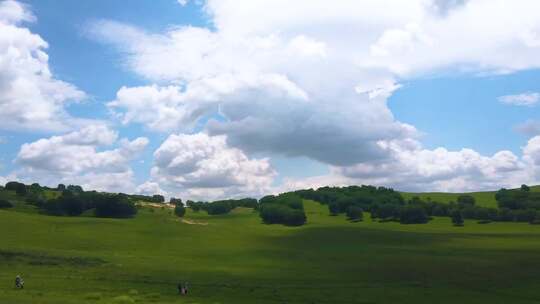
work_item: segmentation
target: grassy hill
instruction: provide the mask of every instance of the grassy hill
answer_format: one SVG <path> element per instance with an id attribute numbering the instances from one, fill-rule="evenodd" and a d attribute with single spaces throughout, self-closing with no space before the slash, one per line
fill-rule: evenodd
<path id="1" fill-rule="evenodd" d="M 496 191 L 485 191 L 483 192 L 454 193 L 440 192 L 422 192 L 418 193 L 408 192 L 401 192 L 401 193 L 405 199 L 409 199 L 415 196 L 417 196 L 424 200 L 430 199 L 436 201 L 443 203 L 447 203 L 451 201 L 456 201 L 458 196 L 465 194 L 472 195 L 475 199 L 477 205 L 484 207 L 490 207 L 497 208 L 497 202 L 495 199 L 495 195 Z M 535 186 L 530 186 L 531 191 L 536 192 L 540 192 L 540 185 Z"/>
<path id="2" fill-rule="evenodd" d="M 260 219 L 251 209 L 237 208 L 229 215 L 215 216 L 188 211 L 183 221 L 177 218 L 167 209 L 144 207 L 134 219 L 109 219 L 86 217 L 56 217 L 36 214 L 20 205 L 11 210 L 0 210 L 0 303 L 93 303 L 97 304 L 112 303 L 456 303 L 538 303 L 540 291 L 537 287 L 540 279 L 540 226 L 516 223 L 494 223 L 483 225 L 468 220 L 464 227 L 452 227 L 448 218 L 438 218 L 426 225 L 406 225 L 372 222 L 367 215 L 363 222 L 350 223 L 342 216 L 329 217 L 327 208 L 311 201 L 305 201 L 308 225 L 297 227 L 261 224 Z M 191 282 L 191 293 L 186 298 L 176 295 L 176 283 L 181 280 Z M 15 290 L 11 284 L 19 272 L 26 281 L 25 290 Z"/>

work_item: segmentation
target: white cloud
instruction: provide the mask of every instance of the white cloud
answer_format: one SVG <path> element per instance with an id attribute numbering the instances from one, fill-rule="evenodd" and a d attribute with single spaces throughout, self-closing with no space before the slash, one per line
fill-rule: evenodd
<path id="1" fill-rule="evenodd" d="M 416 129 L 395 119 L 386 103 L 389 96 L 401 86 L 398 81 L 448 70 L 477 74 L 504 73 L 540 67 L 540 21 L 538 14 L 540 3 L 536 1 L 473 0 L 467 1 L 415 0 L 411 1 L 373 0 L 364 1 L 346 0 L 334 6 L 323 0 L 263 1 L 208 0 L 204 8 L 215 29 L 187 26 L 170 28 L 162 33 L 151 33 L 130 25 L 111 21 L 96 22 L 89 31 L 96 37 L 117 47 L 126 57 L 126 67 L 154 85 L 134 88 L 122 88 L 108 107 L 125 123 L 141 123 L 154 130 L 190 132 L 198 120 L 218 111 L 224 119 L 210 120 L 204 127 L 210 138 L 226 138 L 227 149 L 237 148 L 248 155 L 278 153 L 288 156 L 305 156 L 333 166 L 332 175 L 312 180 L 340 183 L 365 181 L 378 184 L 451 190 L 515 183 L 519 177 L 528 178 L 529 174 L 523 167 L 526 161 L 505 150 L 489 157 L 471 150 L 449 151 L 443 148 L 428 150 L 421 147 Z M 183 188 L 190 187 L 188 179 L 176 183 Z"/>
<path id="2" fill-rule="evenodd" d="M 167 192 L 162 189 L 161 188 L 159 184 L 155 182 L 148 181 L 144 183 L 138 186 L 137 185 L 136 191 L 137 193 L 147 195 L 152 195 L 156 194 L 167 195 Z"/>
<path id="3" fill-rule="evenodd" d="M 451 192 L 493 190 L 503 187 L 516 187 L 524 183 L 531 184 L 538 180 L 540 173 L 540 136 L 531 139 L 523 149 L 522 157 L 518 157 L 510 151 L 500 151 L 491 156 L 484 156 L 471 149 L 464 149 L 457 151 L 450 151 L 444 148 L 437 148 L 433 150 L 424 149 L 418 142 L 381 142 L 380 144 L 390 151 L 391 156 L 389 160 L 377 162 L 362 163 L 344 167 L 332 166 L 330 174 L 302 179 L 286 179 L 283 185 L 278 188 L 275 192 L 330 185 L 336 185 L 340 186 L 364 184 L 383 185 L 404 191 L 447 191 Z"/>
<path id="4" fill-rule="evenodd" d="M 240 149 L 228 147 L 225 136 L 209 136 L 203 133 L 190 135 L 184 134 L 170 135 L 160 147 L 154 152 L 154 165 L 152 169 L 152 183 L 148 183 L 140 190 L 158 185 L 173 194 L 178 194 L 182 197 L 199 198 L 206 199 L 233 196 L 244 196 L 255 195 L 259 196 L 269 190 L 276 174 L 270 165 L 267 159 L 249 159 Z"/>
<path id="5" fill-rule="evenodd" d="M 71 84 L 55 79 L 49 68 L 48 56 L 45 50 L 49 45 L 38 35 L 33 33 L 27 28 L 19 24 L 23 22 L 34 21 L 34 17 L 26 6 L 14 1 L 5 1 L 0 3 L 0 121 L 1 119 L 0 129 L 59 130 L 63 130 L 78 122 L 66 112 L 65 105 L 70 102 L 84 99 L 86 95 Z"/>
<path id="6" fill-rule="evenodd" d="M 102 125 L 98 126 L 92 125 L 64 135 L 41 139 L 31 143 L 27 143 L 22 145 L 15 161 L 23 169 L 18 171 L 17 175 L 22 177 L 29 176 L 40 181 L 45 184 L 54 184 L 59 182 L 78 183 L 89 189 L 108 190 L 116 192 L 133 190 L 132 171 L 128 163 L 143 150 L 148 143 L 148 139 L 143 137 L 130 141 L 124 139 L 117 141 L 117 133 Z M 117 142 L 119 147 L 111 150 L 99 150 L 100 147 L 111 145 Z"/>
<path id="7" fill-rule="evenodd" d="M 532 92 L 527 92 L 529 93 L 525 93 L 514 95 L 510 95 L 500 96 L 498 99 L 501 103 L 509 105 L 524 106 L 533 106 L 537 104 L 540 99 L 540 93 Z"/>
<path id="8" fill-rule="evenodd" d="M 520 133 L 529 137 L 532 137 L 540 134 L 540 121 L 536 120 L 528 120 L 515 126 L 514 130 Z"/>
<path id="9" fill-rule="evenodd" d="M 184 6 L 188 4 L 188 0 L 177 0 L 178 3 L 182 6 Z"/>

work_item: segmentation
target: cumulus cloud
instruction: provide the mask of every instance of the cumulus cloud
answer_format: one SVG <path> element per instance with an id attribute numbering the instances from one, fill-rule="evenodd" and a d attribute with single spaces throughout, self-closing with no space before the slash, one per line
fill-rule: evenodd
<path id="1" fill-rule="evenodd" d="M 189 26 L 172 27 L 161 33 L 151 33 L 132 25 L 106 20 L 94 23 L 89 31 L 97 39 L 115 46 L 125 55 L 127 68 L 150 82 L 148 86 L 122 88 L 108 106 L 124 124 L 139 123 L 158 131 L 189 132 L 197 122 L 218 112 L 221 117 L 204 124 L 204 131 L 212 138 L 226 138 L 226 149 L 235 149 L 244 156 L 276 153 L 288 156 L 304 156 L 331 165 L 333 174 L 313 181 L 326 181 L 338 184 L 359 181 L 413 188 L 421 185 L 447 190 L 477 186 L 486 187 L 515 182 L 526 161 L 505 150 L 487 157 L 469 149 L 450 151 L 443 148 L 429 150 L 422 148 L 415 128 L 396 119 L 386 104 L 388 97 L 401 86 L 400 81 L 447 70 L 477 74 L 504 73 L 540 67 L 540 58 L 536 55 L 540 47 L 540 21 L 537 17 L 540 3 L 533 1 L 472 0 L 468 1 L 415 0 L 411 1 L 374 0 L 366 1 L 345 0 L 334 6 L 323 0 L 263 1 L 208 0 L 204 6 L 214 29 Z M 207 189 L 218 181 L 190 166 L 188 162 L 171 172 L 156 165 L 153 170 L 155 177 L 166 176 L 180 188 Z M 180 177 L 180 169 L 198 173 L 189 178 Z M 517 98 L 531 103 L 531 94 Z M 219 183 L 230 180 L 220 176 Z M 156 164 L 161 152 L 156 154 Z"/>
<path id="2" fill-rule="evenodd" d="M 152 195 L 156 194 L 167 195 L 167 192 L 162 189 L 161 188 L 159 184 L 155 182 L 148 181 L 144 183 L 137 186 L 136 191 L 137 193 L 145 195 Z"/>
<path id="3" fill-rule="evenodd" d="M 447 191 L 451 192 L 493 190 L 502 187 L 516 187 L 524 183 L 533 183 L 538 180 L 540 172 L 540 135 L 531 139 L 522 149 L 522 153 L 520 157 L 509 151 L 500 151 L 490 156 L 482 155 L 471 149 L 462 149 L 458 151 L 450 151 L 441 147 L 431 150 L 423 148 L 419 142 L 412 141 L 404 142 L 380 142 L 381 146 L 389 150 L 391 157 L 387 161 L 361 163 L 350 166 L 331 166 L 329 174 L 301 179 L 286 179 L 276 192 L 329 185 L 336 185 L 340 186 L 364 184 L 383 185 L 404 191 Z"/>
<path id="4" fill-rule="evenodd" d="M 148 143 L 148 138 L 140 137 L 132 141 L 125 139 L 117 140 L 118 136 L 116 132 L 103 125 L 92 125 L 79 130 L 59 136 L 53 136 L 22 145 L 15 161 L 23 169 L 16 173 L 20 176 L 30 175 L 35 179 L 39 179 L 45 184 L 54 184 L 58 182 L 78 183 L 91 189 L 106 190 L 117 192 L 129 190 L 133 190 L 133 173 L 128 163 L 143 150 Z M 118 143 L 118 148 L 107 150 L 100 150 L 100 148 L 110 146 Z"/>
<path id="5" fill-rule="evenodd" d="M 537 104 L 540 99 L 540 93 L 533 92 L 530 92 L 526 93 L 518 94 L 514 95 L 510 95 L 500 96 L 498 99 L 501 103 L 509 105 L 522 106 L 533 106 Z"/>
<path id="6" fill-rule="evenodd" d="M 185 134 L 170 135 L 154 153 L 154 165 L 152 169 L 152 181 L 140 187 L 141 191 L 149 189 L 155 191 L 160 185 L 174 194 L 180 194 L 184 196 L 207 199 L 221 197 L 249 195 L 260 195 L 269 190 L 276 174 L 270 165 L 268 159 L 250 159 L 239 149 L 228 147 L 225 136 L 209 136 L 203 133 L 189 135 Z"/>
<path id="7" fill-rule="evenodd" d="M 48 56 L 45 51 L 48 45 L 39 35 L 33 33 L 27 28 L 21 25 L 24 22 L 30 22 L 36 20 L 26 6 L 14 1 L 2 1 L 0 5 L 0 111 L 1 129 L 54 130 L 63 130 L 78 122 L 68 114 L 65 109 L 66 104 L 73 101 L 79 101 L 85 98 L 85 94 L 73 85 L 55 78 L 49 69 Z"/>

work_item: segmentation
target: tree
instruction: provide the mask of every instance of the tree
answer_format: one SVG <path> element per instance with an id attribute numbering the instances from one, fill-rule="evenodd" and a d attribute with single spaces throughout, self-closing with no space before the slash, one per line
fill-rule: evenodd
<path id="1" fill-rule="evenodd" d="M 354 221 L 361 221 L 363 218 L 363 209 L 357 206 L 349 206 L 349 208 L 347 210 L 346 214 L 349 220 Z"/>
<path id="2" fill-rule="evenodd" d="M 428 222 L 429 218 L 425 209 L 420 206 L 410 205 L 403 207 L 400 212 L 400 223 L 403 224 L 423 224 Z"/>
<path id="3" fill-rule="evenodd" d="M 523 184 L 522 186 L 521 184 L 520 190 L 523 191 L 528 192 L 530 191 L 530 187 L 525 184 Z"/>
<path id="4" fill-rule="evenodd" d="M 460 211 L 460 210 L 455 209 L 450 212 L 451 219 L 454 226 L 463 226 L 464 224 L 463 216 L 462 215 Z"/>
<path id="5" fill-rule="evenodd" d="M 177 204 L 176 205 L 174 211 L 175 215 L 179 217 L 183 217 L 185 215 L 186 211 L 186 210 L 183 204 L 181 203 Z"/>
<path id="6" fill-rule="evenodd" d="M 66 186 L 63 184 L 58 184 L 57 189 L 58 191 L 62 191 L 66 190 Z"/>
<path id="7" fill-rule="evenodd" d="M 133 203 L 125 195 L 119 194 L 101 194 L 96 196 L 95 207 L 95 215 L 98 217 L 125 218 L 133 217 L 137 212 L 137 210 Z"/>
<path id="8" fill-rule="evenodd" d="M 330 215 L 334 216 L 338 215 L 340 211 L 339 206 L 336 202 L 331 202 L 333 203 L 328 204 L 328 208 L 329 208 Z"/>
<path id="9" fill-rule="evenodd" d="M 10 202 L 6 200 L 0 199 L 0 209 L 7 208 L 12 208 L 13 206 Z"/>
<path id="10" fill-rule="evenodd" d="M 27 188 L 25 184 L 14 181 L 9 181 L 11 182 L 6 183 L 5 188 L 7 190 L 15 191 L 17 195 L 22 196 L 26 195 L 27 191 Z"/>
<path id="11" fill-rule="evenodd" d="M 177 198 L 171 197 L 169 203 L 173 205 L 179 205 L 179 204 L 183 206 L 184 206 L 184 205 L 181 198 Z"/>
<path id="12" fill-rule="evenodd" d="M 165 202 L 165 199 L 163 195 L 156 194 L 152 196 L 152 201 L 154 202 L 161 203 Z"/>
<path id="13" fill-rule="evenodd" d="M 467 206 L 474 206 L 475 204 L 475 199 L 473 196 L 469 195 L 461 195 L 457 197 L 457 202 L 461 209 Z"/>

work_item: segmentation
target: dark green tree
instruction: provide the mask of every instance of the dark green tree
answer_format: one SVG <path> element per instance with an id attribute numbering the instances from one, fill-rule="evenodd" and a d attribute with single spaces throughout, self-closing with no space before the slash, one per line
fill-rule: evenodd
<path id="1" fill-rule="evenodd" d="M 464 220 L 460 210 L 456 209 L 455 209 L 450 212 L 451 220 L 454 226 L 463 226 L 464 224 Z"/>
<path id="2" fill-rule="evenodd" d="M 346 213 L 348 219 L 352 221 L 361 221 L 363 218 L 363 211 L 361 207 L 356 206 L 352 205 L 354 206 L 349 206 Z"/>
<path id="3" fill-rule="evenodd" d="M 181 202 L 180 204 L 176 204 L 174 211 L 175 215 L 179 217 L 183 217 L 185 215 L 186 211 L 186 210 L 183 204 Z"/>

